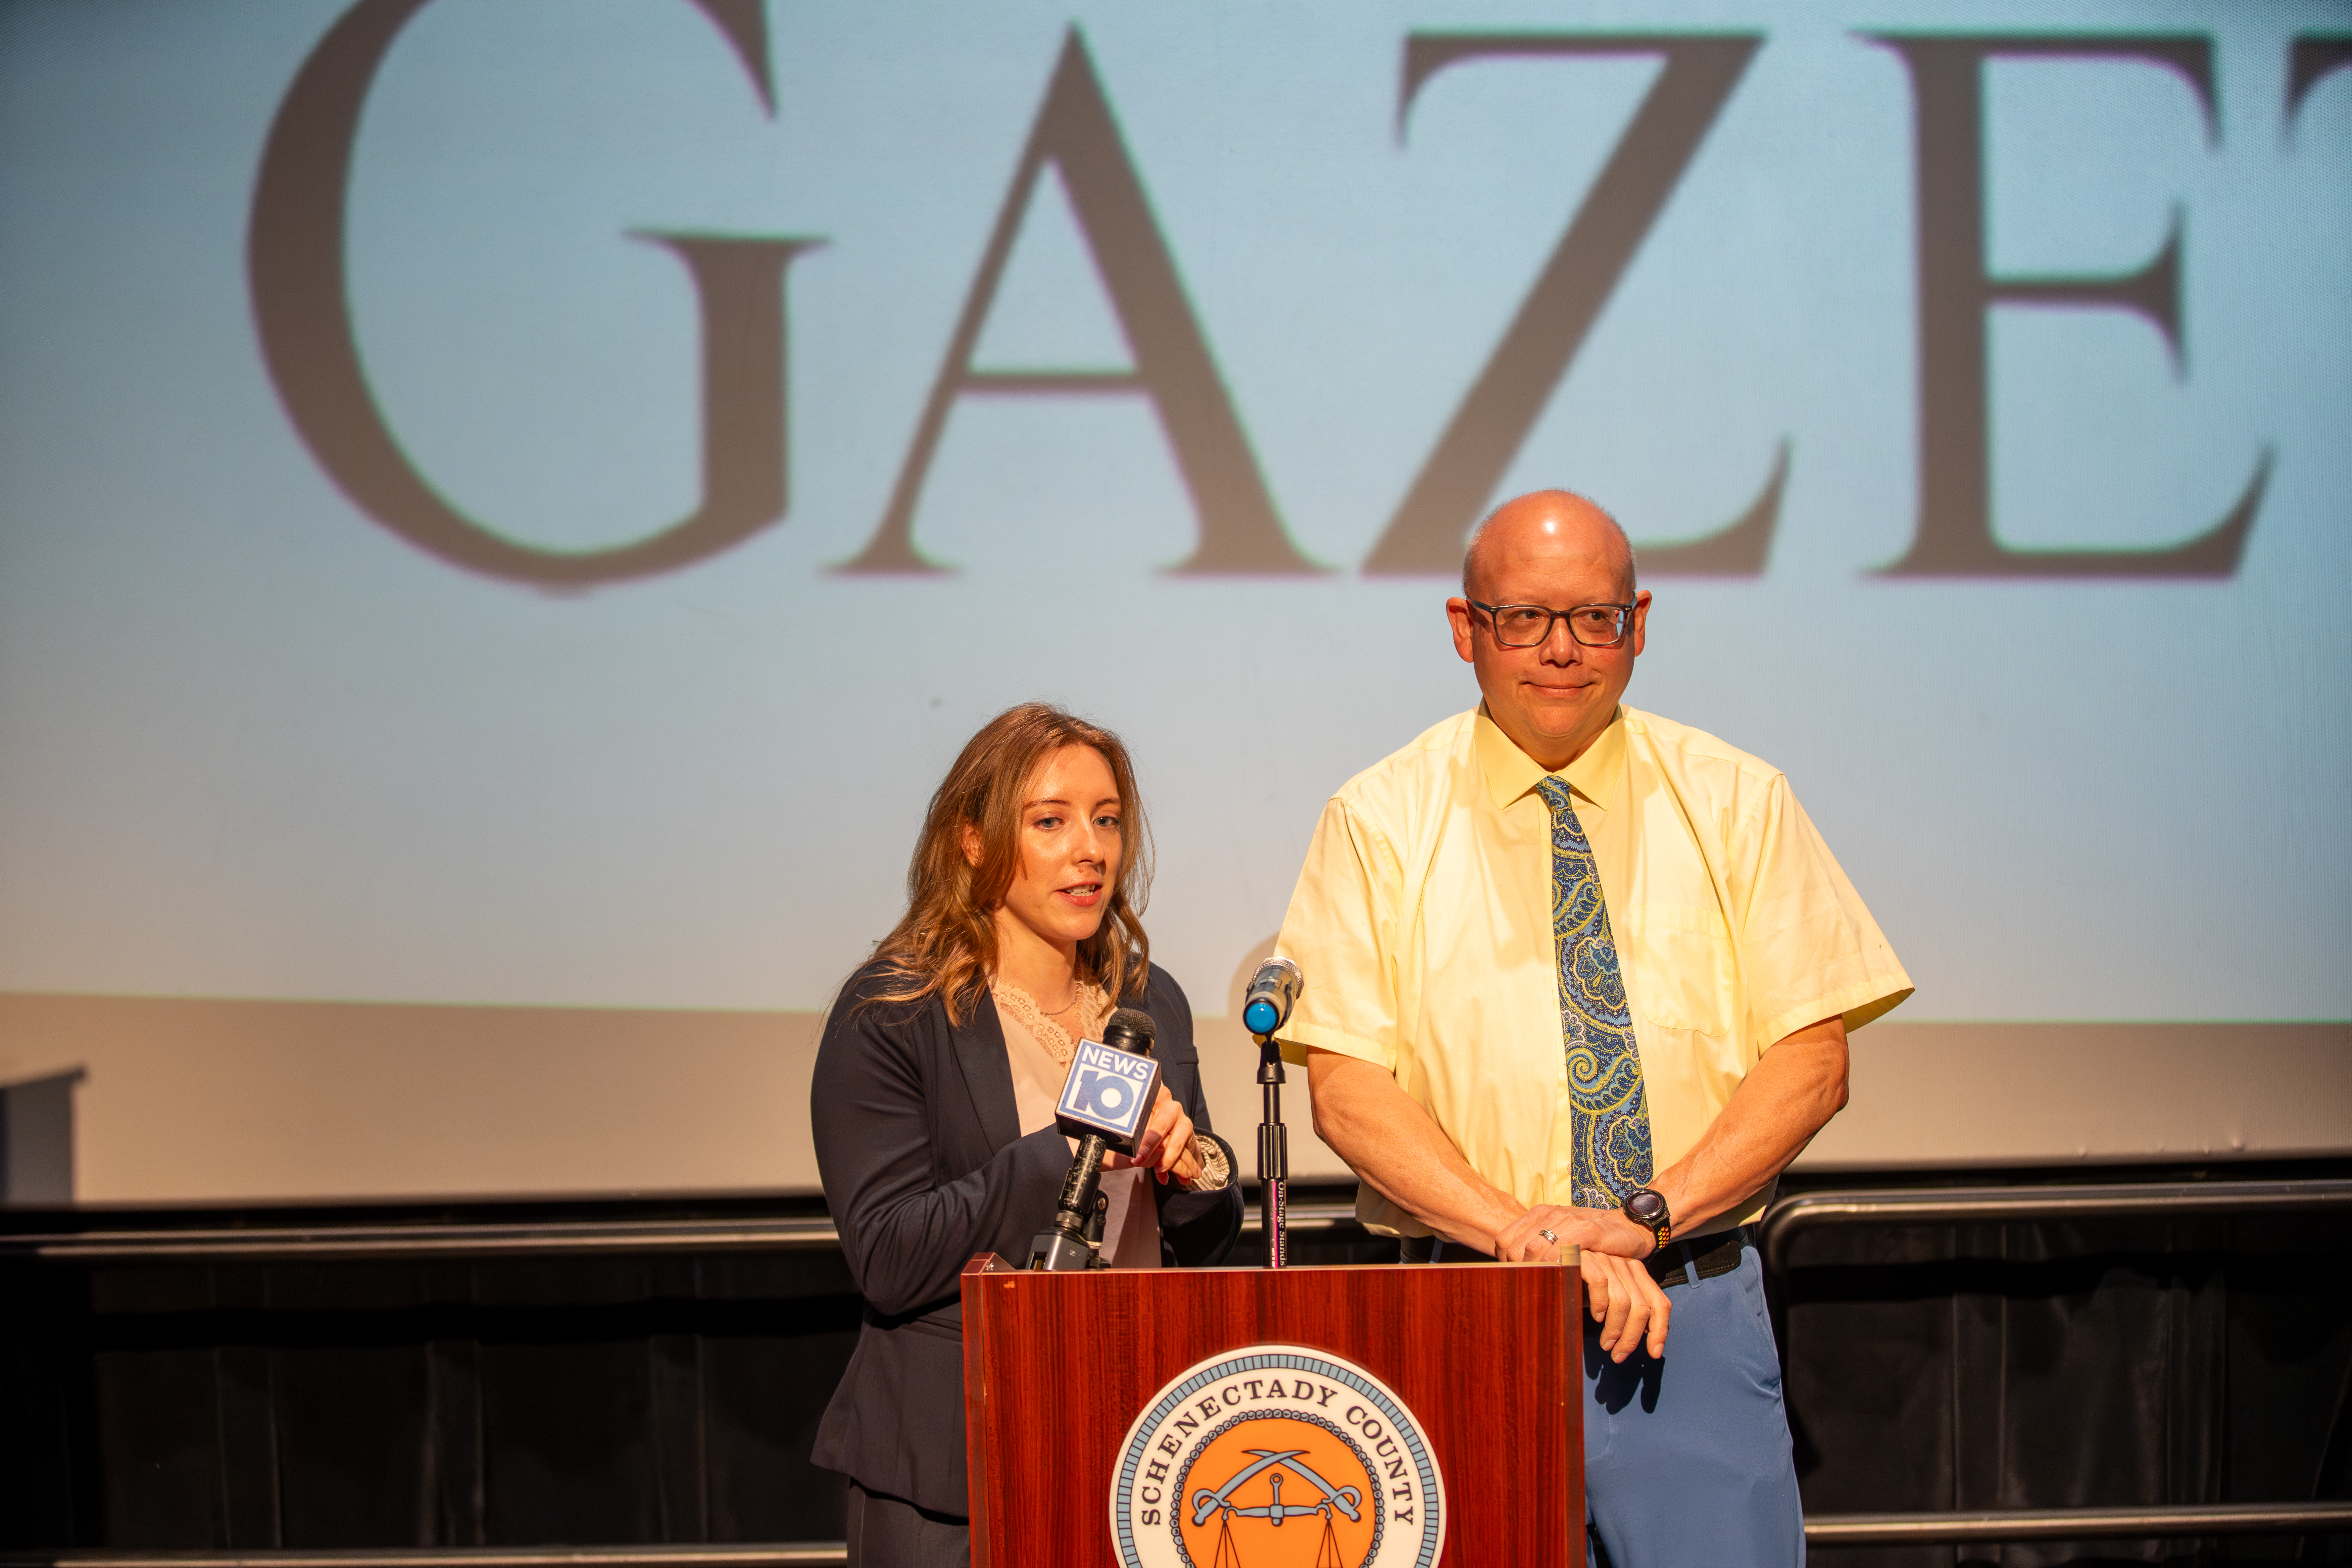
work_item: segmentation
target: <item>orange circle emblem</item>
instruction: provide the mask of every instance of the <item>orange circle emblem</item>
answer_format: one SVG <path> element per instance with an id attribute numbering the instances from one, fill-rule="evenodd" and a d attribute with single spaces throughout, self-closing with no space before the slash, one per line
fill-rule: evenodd
<path id="1" fill-rule="evenodd" d="M 1176 1531 L 1197 1568 L 1242 1568 L 1244 1559 L 1234 1533 L 1237 1524 L 1249 1545 L 1248 1568 L 1351 1568 L 1370 1559 L 1381 1531 L 1377 1486 L 1371 1462 L 1337 1424 L 1323 1416 L 1253 1412 L 1234 1416 L 1210 1434 L 1179 1476 Z"/>
<path id="2" fill-rule="evenodd" d="M 1433 1568 L 1444 1537 L 1443 1482 L 1419 1422 L 1385 1384 L 1352 1361 L 1302 1347 L 1258 1344 L 1203 1361 L 1168 1384 L 1137 1417 L 1121 1449 L 1111 1496 L 1111 1526 L 1121 1568 Z"/>

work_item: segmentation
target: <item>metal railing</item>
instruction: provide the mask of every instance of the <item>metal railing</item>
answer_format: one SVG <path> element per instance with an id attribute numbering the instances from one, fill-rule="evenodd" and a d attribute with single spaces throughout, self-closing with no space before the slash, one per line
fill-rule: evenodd
<path id="1" fill-rule="evenodd" d="M 1914 1545 L 2011 1542 L 2218 1537 L 2223 1535 L 2310 1535 L 2352 1532 L 2352 1502 L 2158 1508 L 1980 1511 L 1946 1514 L 1860 1514 L 1809 1517 L 1804 1529 L 1809 1547 Z M 843 1542 L 322 1551 L 271 1550 L 232 1552 L 0 1551 L 0 1568 L 796 1568 L 847 1563 Z"/>
<path id="2" fill-rule="evenodd" d="M 752 1251 L 833 1247 L 839 1244 L 837 1229 L 826 1215 L 772 1219 L 341 1225 L 197 1229 L 104 1230 L 0 1236 L 0 1260 L 15 1258 L 61 1263 L 393 1260 L 458 1257 L 599 1255 Z M 1309 1204 L 1292 1206 L 1286 1221 L 1293 1230 L 1327 1229 L 1354 1219 L 1351 1204 Z M 1255 1209 L 1245 1215 L 1241 1230 L 1252 1235 L 1260 1228 Z"/>
<path id="3" fill-rule="evenodd" d="M 1761 1224 L 1761 1249 L 1767 1268 L 1783 1272 L 1794 1237 L 1811 1229 L 1859 1223 L 1888 1227 L 1987 1224 L 2035 1220 L 2220 1216 L 2330 1211 L 2352 1213 L 2352 1180 L 2221 1181 L 2170 1184 L 2113 1184 L 1875 1189 L 1803 1194 L 1780 1200 L 1769 1210 Z"/>
<path id="4" fill-rule="evenodd" d="M 1760 1248 L 1768 1268 L 1783 1274 L 1796 1238 L 1811 1230 L 1853 1224 L 1888 1227 L 1994 1224 L 2025 1221 L 2204 1217 L 2352 1211 L 2352 1179 L 1853 1190 L 1795 1195 L 1774 1204 L 1761 1223 Z M 1984 1543 L 2051 1540 L 2197 1538 L 2233 1534 L 2296 1535 L 2352 1532 L 2352 1502 L 2279 1503 L 1808 1515 L 1804 1533 L 1811 1546 Z"/>
<path id="5" fill-rule="evenodd" d="M 2235 1534 L 2305 1535 L 2352 1532 L 2352 1502 L 2309 1502 L 2105 1509 L 2091 1508 L 1948 1512 L 1808 1515 L 1805 1537 L 1811 1547 L 2094 1540 L 2200 1538 Z"/>
<path id="6" fill-rule="evenodd" d="M 123 1231 L 92 1230 L 68 1233 L 0 1236 L 0 1260 L 15 1258 L 62 1263 L 383 1260 L 454 1257 L 756 1251 L 835 1247 L 838 1235 L 828 1216 L 776 1219 L 345 1225 Z"/>
<path id="7" fill-rule="evenodd" d="M 845 1542 L 805 1542 L 706 1545 L 570 1546 L 320 1551 L 269 1550 L 197 1552 L 142 1552 L 66 1550 L 46 1552 L 0 1549 L 0 1568 L 785 1568 L 847 1563 Z"/>

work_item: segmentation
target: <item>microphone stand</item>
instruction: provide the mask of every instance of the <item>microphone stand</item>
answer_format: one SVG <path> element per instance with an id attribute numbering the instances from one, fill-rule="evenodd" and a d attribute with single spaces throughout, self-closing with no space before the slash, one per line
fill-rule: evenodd
<path id="1" fill-rule="evenodd" d="M 1265 1268 L 1281 1268 L 1287 1265 L 1286 1228 L 1287 1141 L 1280 1107 L 1280 1091 L 1286 1076 L 1279 1047 L 1271 1033 L 1255 1036 L 1262 1056 L 1257 1080 L 1262 1087 L 1263 1109 L 1258 1135 L 1258 1166 L 1262 1232 L 1266 1245 Z"/>
<path id="2" fill-rule="evenodd" d="M 1082 1270 L 1098 1266 L 1099 1254 L 1086 1234 L 1097 1204 L 1100 1168 L 1108 1142 L 1100 1134 L 1090 1133 L 1081 1140 L 1079 1150 L 1066 1177 L 1053 1221 L 1034 1239 L 1030 1268 L 1055 1271 Z"/>

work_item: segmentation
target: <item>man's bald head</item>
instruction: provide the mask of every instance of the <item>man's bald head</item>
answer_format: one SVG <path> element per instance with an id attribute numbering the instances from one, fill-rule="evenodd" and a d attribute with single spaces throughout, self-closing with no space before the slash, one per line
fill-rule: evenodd
<path id="1" fill-rule="evenodd" d="M 1513 563 L 1545 559 L 1572 558 L 1604 562 L 1622 586 L 1621 601 L 1631 601 L 1636 587 L 1635 556 L 1622 526 L 1595 502 L 1565 490 L 1547 489 L 1518 496 L 1497 506 L 1473 531 L 1465 553 L 1463 573 L 1464 594 L 1472 599 L 1489 600 L 1493 580 Z"/>
<path id="2" fill-rule="evenodd" d="M 1644 644 L 1650 595 L 1635 588 L 1633 552 L 1620 526 L 1593 502 L 1566 491 L 1546 490 L 1520 496 L 1496 509 L 1475 530 L 1465 558 L 1463 597 L 1448 599 L 1447 614 L 1456 653 L 1475 668 L 1487 716 L 1519 749 L 1548 771 L 1559 772 L 1584 752 L 1612 721 Z M 1531 607 L 1543 616 L 1540 634 L 1525 610 L 1513 614 L 1508 642 L 1499 611 L 1503 605 Z"/>

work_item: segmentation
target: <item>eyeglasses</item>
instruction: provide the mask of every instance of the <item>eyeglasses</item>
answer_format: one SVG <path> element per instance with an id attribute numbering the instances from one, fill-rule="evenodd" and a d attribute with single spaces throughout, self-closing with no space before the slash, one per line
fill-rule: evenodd
<path id="1" fill-rule="evenodd" d="M 1634 604 L 1591 604 L 1557 611 L 1539 605 L 1494 605 L 1473 600 L 1467 603 L 1489 615 L 1496 642 L 1506 647 L 1532 647 L 1549 639 L 1554 620 L 1566 620 L 1575 642 L 1589 647 L 1613 647 L 1623 642 L 1632 621 Z"/>

